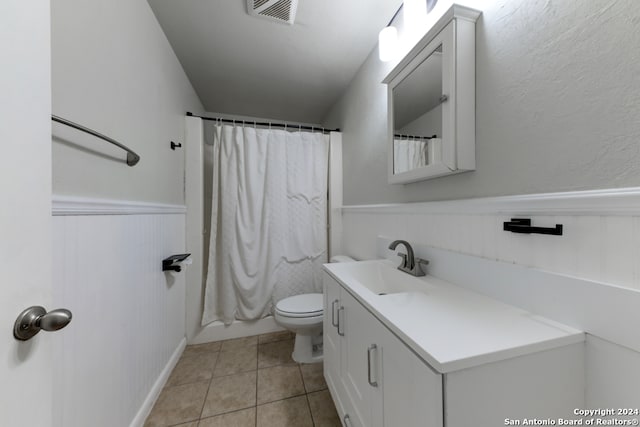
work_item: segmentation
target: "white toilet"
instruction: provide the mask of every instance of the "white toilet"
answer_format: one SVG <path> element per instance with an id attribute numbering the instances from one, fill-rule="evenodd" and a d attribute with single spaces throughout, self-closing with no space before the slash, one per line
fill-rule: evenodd
<path id="1" fill-rule="evenodd" d="M 293 360 L 299 363 L 313 363 L 322 361 L 323 356 L 322 347 L 322 333 L 324 309 L 323 304 L 323 293 L 309 293 L 289 297 L 277 302 L 275 310 L 275 322 L 296 334 L 294 349 L 292 356 Z M 346 256 L 333 256 L 329 262 L 352 262 L 356 260 Z"/>

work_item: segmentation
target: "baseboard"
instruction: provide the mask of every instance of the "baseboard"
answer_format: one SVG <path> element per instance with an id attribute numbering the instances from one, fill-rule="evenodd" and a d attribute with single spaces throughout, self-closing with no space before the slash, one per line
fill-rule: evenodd
<path id="1" fill-rule="evenodd" d="M 285 330 L 277 324 L 272 316 L 254 321 L 236 321 L 227 327 L 221 322 L 214 322 L 206 326 L 188 342 L 191 344 L 200 344 L 210 342 L 243 337 Z"/>
<path id="2" fill-rule="evenodd" d="M 181 356 L 186 346 L 186 338 L 182 338 L 182 339 L 151 389 L 148 394 L 141 407 L 132 421 L 129 427 L 142 427 L 146 419 L 150 413 L 163 388 L 168 380 L 170 375 Z"/>

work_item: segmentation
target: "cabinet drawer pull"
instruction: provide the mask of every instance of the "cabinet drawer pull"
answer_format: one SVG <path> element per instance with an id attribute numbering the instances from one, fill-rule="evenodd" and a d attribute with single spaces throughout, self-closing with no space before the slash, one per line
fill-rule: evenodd
<path id="1" fill-rule="evenodd" d="M 335 308 L 337 303 L 339 302 L 338 299 L 337 299 L 332 302 L 332 322 L 331 320 L 332 326 L 337 327 L 338 325 L 336 318 L 336 310 Z"/>
<path id="2" fill-rule="evenodd" d="M 341 313 L 344 313 L 344 308 L 342 305 L 338 310 L 338 314 L 337 319 L 338 317 L 337 331 L 340 336 L 344 336 L 344 329 L 343 325 L 344 315 L 341 316 Z"/>
<path id="3" fill-rule="evenodd" d="M 351 420 L 350 422 L 350 417 L 348 414 L 343 417 L 344 421 L 345 427 L 352 427 Z"/>
<path id="4" fill-rule="evenodd" d="M 373 344 L 367 348 L 367 371 L 368 381 L 370 385 L 374 387 L 378 387 L 378 385 L 377 381 L 372 381 L 371 378 L 371 354 L 373 350 L 377 350 L 377 344 Z"/>

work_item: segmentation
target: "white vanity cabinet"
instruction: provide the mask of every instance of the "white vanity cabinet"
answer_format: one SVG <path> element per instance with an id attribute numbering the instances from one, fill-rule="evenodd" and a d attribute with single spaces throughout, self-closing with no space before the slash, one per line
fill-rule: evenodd
<path id="1" fill-rule="evenodd" d="M 324 339 L 324 368 L 326 380 L 345 427 L 419 426 L 426 427 L 442 427 L 442 376 L 436 373 L 396 337 L 347 291 L 329 276 L 325 274 L 324 283 L 325 306 Z"/>
<path id="2" fill-rule="evenodd" d="M 371 305 L 369 296 L 361 296 L 357 287 L 346 286 L 326 272 L 323 279 L 325 302 L 324 339 L 324 371 L 326 380 L 344 427 L 492 427 L 505 424 L 506 420 L 571 418 L 573 409 L 584 407 L 584 373 L 583 336 L 578 332 L 568 332 L 565 337 L 551 339 L 540 345 L 524 345 L 516 349 L 504 348 L 501 355 L 479 353 L 472 364 L 467 358 L 438 365 L 437 358 L 433 368 L 404 338 L 426 327 L 418 318 L 415 329 L 408 331 L 390 321 L 384 305 Z M 448 340 L 451 348 L 470 345 L 480 347 L 502 332 L 494 328 L 484 336 L 467 336 L 462 339 L 475 343 L 461 342 L 454 333 Z M 527 321 L 543 323 L 541 327 L 557 327 L 553 322 L 531 316 Z M 513 308 L 507 315 L 528 316 Z M 438 327 L 447 328 L 447 323 L 433 318 Z M 504 324 L 504 318 L 496 317 L 507 330 L 514 325 Z M 346 267 L 324 267 L 329 271 Z M 402 311 L 410 311 L 410 307 L 403 304 Z M 475 306 L 483 303 L 481 297 Z M 432 307 L 432 313 L 439 310 Z"/>
<path id="3" fill-rule="evenodd" d="M 341 378 L 341 337 L 342 331 L 338 331 L 338 318 L 341 314 L 340 309 L 341 286 L 334 280 L 324 273 L 323 281 L 324 309 L 323 334 L 323 345 L 324 375 L 328 386 L 331 391 L 336 408 L 340 414 L 345 414 L 344 391 Z"/>

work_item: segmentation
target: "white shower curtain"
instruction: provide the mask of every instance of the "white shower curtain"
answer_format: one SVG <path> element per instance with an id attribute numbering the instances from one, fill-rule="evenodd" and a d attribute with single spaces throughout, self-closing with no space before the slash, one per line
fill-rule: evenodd
<path id="1" fill-rule="evenodd" d="M 428 165 L 428 145 L 429 141 L 417 139 L 394 139 L 394 173 L 399 173 L 408 171 Z"/>
<path id="2" fill-rule="evenodd" d="M 271 314 L 273 306 L 280 298 L 301 293 L 321 291 L 321 264 L 326 262 L 327 246 L 327 181 L 329 136 L 321 133 L 301 132 L 223 125 L 214 128 L 213 150 L 212 207 L 208 264 L 202 325 L 218 320 L 230 325 L 235 319 L 246 320 L 258 319 Z"/>

